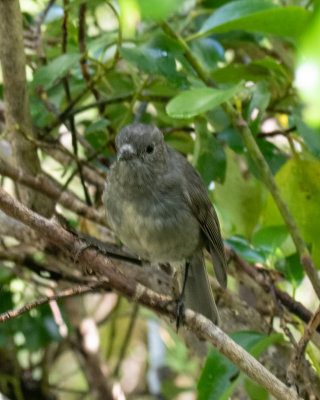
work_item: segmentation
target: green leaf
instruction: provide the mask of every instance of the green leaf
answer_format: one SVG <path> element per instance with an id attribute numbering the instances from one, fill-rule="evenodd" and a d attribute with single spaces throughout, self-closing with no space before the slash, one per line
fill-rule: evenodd
<path id="1" fill-rule="evenodd" d="M 233 127 L 228 127 L 230 128 L 226 129 L 218 134 L 219 140 L 226 142 L 226 143 L 234 152 L 239 153 L 243 153 L 244 149 L 244 146 L 242 138 L 239 132 Z"/>
<path id="2" fill-rule="evenodd" d="M 297 116 L 293 116 L 292 121 L 293 125 L 296 125 L 298 133 L 303 139 L 306 145 L 312 154 L 319 159 L 320 159 L 320 129 L 318 128 L 313 128 L 307 125 L 302 119 Z"/>
<path id="3" fill-rule="evenodd" d="M 100 120 L 93 122 L 86 128 L 85 132 L 86 134 L 90 133 L 101 132 L 105 132 L 107 126 L 110 125 L 110 121 L 108 119 L 102 118 Z"/>
<path id="4" fill-rule="evenodd" d="M 0 267 L 0 287 L 3 288 L 3 285 L 9 282 L 15 276 L 8 270 Z M 1 144 L 2 140 L 1 142 L 0 140 L 0 146 Z M 0 294 L 0 298 L 1 300 L 1 296 Z M 0 291 L 2 291 L 1 288 Z M 1 154 L 1 150 L 0 152 Z"/>
<path id="5" fill-rule="evenodd" d="M 106 130 L 106 128 L 110 123 L 110 121 L 104 118 L 101 119 L 90 124 L 86 129 L 84 134 L 87 141 L 97 150 L 101 150 L 102 147 L 106 145 L 108 138 L 108 134 Z"/>
<path id="6" fill-rule="evenodd" d="M 265 389 L 258 385 L 256 383 L 249 379 L 245 379 L 244 385 L 245 389 L 249 396 L 251 400 L 269 400 L 269 395 L 267 391 Z"/>
<path id="7" fill-rule="evenodd" d="M 220 32 L 227 32 L 231 30 L 244 30 L 248 32 L 277 35 L 286 37 L 299 38 L 310 18 L 312 13 L 300 7 L 292 6 L 282 7 L 275 5 L 272 1 L 266 0 L 239 0 L 227 4 L 221 7 L 205 21 L 197 36 L 202 36 Z"/>
<path id="8" fill-rule="evenodd" d="M 257 84 L 254 91 L 253 90 L 253 95 L 248 108 L 247 119 L 250 123 L 250 128 L 254 135 L 257 134 L 260 127 L 260 123 L 262 115 L 266 109 L 269 103 L 270 99 L 270 93 L 267 86 L 266 82 L 262 81 Z M 253 116 L 256 109 L 258 111 L 257 115 Z"/>
<path id="9" fill-rule="evenodd" d="M 258 146 L 269 166 L 274 176 L 278 171 L 285 163 L 288 159 L 288 155 L 284 153 L 276 146 L 274 144 L 263 138 L 258 138 L 257 141 Z M 257 179 L 262 180 L 260 173 L 250 155 L 251 154 L 246 153 L 247 162 L 250 170 Z"/>
<path id="10" fill-rule="evenodd" d="M 0 313 L 3 313 L 13 308 L 13 302 L 12 298 L 13 294 L 9 291 L 8 291 L 3 287 L 1 287 L 0 294 Z"/>
<path id="11" fill-rule="evenodd" d="M 295 158 L 290 160 L 280 169 L 275 178 L 283 198 L 290 210 L 306 243 L 311 244 L 312 248 L 312 254 L 315 265 L 320 269 L 320 227 L 319 223 L 320 217 L 320 162 L 316 161 L 311 161 Z M 270 194 L 267 201 L 266 208 L 263 213 L 263 222 L 265 226 L 276 225 L 284 225 L 283 220 Z"/>
<path id="12" fill-rule="evenodd" d="M 226 156 L 222 146 L 214 136 L 212 132 L 208 131 L 206 121 L 196 121 L 196 137 L 193 160 L 194 164 L 201 175 L 205 183 L 208 185 L 213 181 L 219 180 L 222 184 L 225 178 L 226 164 Z"/>
<path id="13" fill-rule="evenodd" d="M 47 65 L 39 68 L 34 75 L 32 86 L 43 86 L 48 89 L 57 79 L 62 77 L 76 64 L 77 64 L 80 59 L 81 55 L 77 53 L 67 53 L 69 54 L 64 54 L 56 58 Z"/>
<path id="14" fill-rule="evenodd" d="M 165 135 L 165 141 L 175 149 L 180 152 L 185 154 L 189 154 L 193 153 L 194 149 L 194 141 L 188 132 L 179 131 L 179 127 L 177 127 L 175 132 L 168 134 Z"/>
<path id="15" fill-rule="evenodd" d="M 275 268 L 279 271 L 284 274 L 286 280 L 296 285 L 297 287 L 301 283 L 304 277 L 304 272 L 303 268 L 301 264 L 299 255 L 296 252 L 295 254 L 279 260 L 275 263 Z"/>
<path id="16" fill-rule="evenodd" d="M 288 229 L 284 226 L 269 226 L 267 227 L 263 227 L 254 234 L 252 240 L 252 244 L 256 247 L 262 249 L 268 253 L 272 253 L 284 243 L 288 236 Z"/>
<path id="17" fill-rule="evenodd" d="M 217 139 L 211 136 L 206 144 L 203 148 L 198 157 L 195 164 L 197 169 L 200 173 L 205 183 L 208 185 L 213 181 L 218 181 L 223 183 L 225 179 L 226 163 L 226 156 L 223 147 L 217 140 Z"/>
<path id="18" fill-rule="evenodd" d="M 276 174 L 278 171 L 285 163 L 288 159 L 288 156 L 284 153 L 276 146 L 272 143 L 262 138 L 257 140 L 257 143 L 259 147 L 273 174 Z"/>
<path id="19" fill-rule="evenodd" d="M 179 7 L 183 0 L 174 0 L 176 1 L 168 0 L 155 1 L 145 0 L 138 0 L 138 4 L 140 8 L 141 14 L 143 19 L 149 19 L 157 21 L 160 21 L 167 18 Z"/>
<path id="20" fill-rule="evenodd" d="M 220 400 L 224 399 L 227 400 L 231 395 L 242 375 L 234 365 L 215 349 L 211 349 L 207 357 L 206 362 L 198 383 L 198 400 Z M 230 335 L 233 340 L 255 357 L 258 357 L 269 345 L 283 340 L 282 334 L 274 334 L 270 336 L 254 332 L 246 331 L 242 331 L 240 332 L 236 332 Z"/>
<path id="21" fill-rule="evenodd" d="M 237 236 L 233 236 L 225 240 L 225 243 L 230 247 L 239 255 L 247 261 L 252 263 L 259 262 L 265 262 L 265 257 L 264 252 L 260 249 L 255 249 L 245 238 Z"/>
<path id="22" fill-rule="evenodd" d="M 222 103 L 229 100 L 233 96 L 235 95 L 242 85 L 233 86 L 227 89 L 215 89 L 206 87 L 193 89 L 184 91 L 172 99 L 168 104 L 166 108 L 168 115 L 174 118 L 190 118 L 210 110 L 216 107 Z"/>
<path id="23" fill-rule="evenodd" d="M 225 61 L 224 54 L 224 50 L 221 44 L 217 41 L 211 38 L 201 38 L 191 42 L 191 46 L 192 50 L 200 62 L 204 66 L 210 70 L 213 70 L 217 68 L 217 63 L 220 61 Z"/>
<path id="24" fill-rule="evenodd" d="M 120 54 L 122 57 L 142 71 L 152 74 L 158 74 L 166 76 L 168 79 L 177 80 L 182 76 L 177 72 L 175 60 L 172 54 L 164 50 L 154 48 L 142 47 L 130 48 L 122 47 L 120 50 Z"/>
<path id="25" fill-rule="evenodd" d="M 227 236 L 234 235 L 240 235 L 245 236 L 249 240 L 260 218 L 260 216 L 265 204 L 266 194 L 266 190 L 263 184 L 246 171 L 241 172 L 241 164 L 242 166 L 245 158 L 226 149 L 227 159 L 227 166 L 226 170 L 225 181 L 223 185 L 217 182 L 213 193 L 214 201 L 218 208 L 223 220 L 223 230 Z"/>

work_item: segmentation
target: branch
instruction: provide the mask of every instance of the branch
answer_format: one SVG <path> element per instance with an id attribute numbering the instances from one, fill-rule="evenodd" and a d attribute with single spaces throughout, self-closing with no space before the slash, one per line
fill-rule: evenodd
<path id="1" fill-rule="evenodd" d="M 320 319 L 320 305 L 315 313 L 314 313 L 297 345 L 296 350 L 293 354 L 290 364 L 288 368 L 287 374 L 289 378 L 289 381 L 294 382 L 296 381 L 296 379 L 301 361 L 305 350 L 309 341 L 312 337 L 315 331 L 319 329 Z"/>
<path id="2" fill-rule="evenodd" d="M 280 381 L 249 354 L 209 320 L 187 308 L 186 313 L 186 326 L 200 338 L 207 339 L 223 354 L 241 370 L 275 397 L 282 400 L 295 400 L 299 397 L 294 390 L 290 389 Z M 79 263 L 84 267 L 89 264 L 92 269 L 100 275 L 100 283 L 105 282 L 118 292 L 164 316 L 175 317 L 173 304 L 167 298 L 156 293 L 118 272 L 112 261 L 101 254 L 97 254 L 93 249 L 88 248 L 79 253 Z M 13 198 L 0 187 L 0 208 L 8 215 L 22 222 L 35 230 L 49 241 L 54 244 L 68 254 L 78 253 L 81 245 L 73 235 L 54 222 L 48 220 L 32 211 Z"/>
<path id="3" fill-rule="evenodd" d="M 257 134 L 257 138 L 261 138 L 272 137 L 279 135 L 287 136 L 292 132 L 293 132 L 298 128 L 295 126 L 292 127 L 285 130 L 276 130 L 269 132 L 261 132 Z"/>
<path id="4" fill-rule="evenodd" d="M 38 307 L 43 304 L 48 303 L 52 301 L 69 297 L 90 292 L 102 287 L 106 285 L 100 282 L 99 282 L 95 282 L 84 286 L 80 286 L 64 290 L 52 296 L 48 296 L 34 301 L 34 302 L 29 303 L 22 307 L 16 310 L 10 310 L 0 314 L 0 323 L 5 322 L 13 318 L 15 318 L 33 309 Z"/>
<path id="5" fill-rule="evenodd" d="M 300 256 L 301 263 L 307 274 L 319 299 L 320 297 L 320 279 L 308 249 L 301 236 L 294 219 L 286 204 L 282 198 L 278 187 L 275 181 L 269 166 L 266 161 L 257 144 L 247 123 L 231 104 L 230 102 L 224 102 L 222 107 L 229 117 L 234 126 L 242 136 L 248 152 L 255 163 L 257 168 L 264 183 L 269 190 L 277 206 L 290 233 L 296 248 Z M 207 72 L 198 61 L 185 41 L 167 23 L 163 21 L 162 26 L 163 31 L 179 42 L 179 44 L 183 47 L 185 56 L 201 80 L 207 85 L 213 87 L 217 87 Z"/>
<path id="6" fill-rule="evenodd" d="M 36 148 L 34 145 L 21 138 L 16 129 L 16 126 L 20 126 L 24 130 L 32 133 L 32 125 L 25 70 L 26 62 L 24 50 L 21 13 L 19 4 L 19 0 L 0 0 L 0 55 L 3 78 L 3 86 L 5 109 L 6 130 L 7 136 L 13 151 L 13 160 L 14 164 L 19 166 L 32 175 L 37 175 L 41 170 Z M 19 194 L 25 203 L 39 212 L 44 215 L 51 215 L 54 206 L 38 193 L 35 193 L 27 189 L 18 187 Z"/>
<path id="7" fill-rule="evenodd" d="M 87 4 L 82 2 L 79 7 L 78 17 L 79 21 L 78 34 L 78 45 L 79 51 L 82 56 L 80 60 L 80 67 L 82 75 L 84 79 L 87 83 L 90 82 L 91 78 L 87 61 L 86 30 L 86 18 Z M 100 97 L 99 91 L 92 85 L 91 90 L 96 100 L 99 101 Z M 100 114 L 104 113 L 103 112 L 104 107 L 99 107 Z"/>
<path id="8" fill-rule="evenodd" d="M 106 226 L 106 220 L 104 214 L 98 212 L 95 208 L 88 206 L 73 193 L 68 190 L 62 191 L 63 187 L 59 183 L 49 176 L 44 174 L 40 176 L 34 177 L 23 171 L 13 167 L 1 160 L 0 161 L 0 174 L 9 177 L 13 180 L 22 184 L 43 194 L 47 197 L 59 203 L 64 207 L 72 211 L 81 216 L 105 226 Z"/>
<path id="9" fill-rule="evenodd" d="M 237 268 L 241 269 L 247 274 L 265 290 L 270 292 L 270 285 L 266 280 L 264 274 L 265 270 L 258 269 L 247 262 L 243 259 L 231 249 L 226 247 L 226 253 L 228 254 L 228 258 L 234 261 Z M 308 323 L 312 317 L 312 313 L 301 303 L 295 300 L 285 292 L 280 289 L 276 286 L 274 286 L 274 291 L 277 298 L 289 311 L 297 316 L 306 323 Z M 317 329 L 320 334 L 320 326 Z"/>
<path id="10" fill-rule="evenodd" d="M 129 325 L 124 339 L 121 348 L 119 356 L 113 375 L 117 378 L 119 378 L 119 374 L 121 365 L 125 356 L 130 340 L 132 335 L 139 311 L 139 307 L 138 303 L 134 303 L 132 313 L 131 315 Z"/>
<path id="11" fill-rule="evenodd" d="M 83 164 L 84 172 L 88 181 L 97 186 L 103 187 L 105 180 L 105 173 L 104 173 L 96 167 L 89 163 L 87 160 L 81 159 L 77 157 L 59 142 L 55 140 L 41 140 L 35 139 L 26 132 L 22 130 L 18 125 L 16 128 L 18 132 L 26 139 L 34 145 L 39 148 L 65 166 L 70 166 L 71 163 L 74 162 Z"/>

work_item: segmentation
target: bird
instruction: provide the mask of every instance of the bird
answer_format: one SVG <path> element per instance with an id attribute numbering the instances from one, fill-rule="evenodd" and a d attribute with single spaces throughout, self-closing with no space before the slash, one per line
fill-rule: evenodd
<path id="1" fill-rule="evenodd" d="M 209 251 L 217 280 L 224 289 L 227 285 L 227 265 L 218 217 L 205 185 L 198 171 L 189 163 L 187 159 L 165 142 L 162 132 L 156 126 L 138 123 L 128 125 L 121 129 L 115 140 L 117 159 L 110 168 L 104 189 L 104 201 L 108 223 L 122 243 L 141 259 L 156 264 L 169 264 L 180 271 L 183 278 L 182 289 L 176 300 L 176 319 L 177 329 L 184 318 L 185 306 L 202 314 L 216 324 L 220 321 L 218 312 L 210 285 L 203 252 L 205 248 Z"/>

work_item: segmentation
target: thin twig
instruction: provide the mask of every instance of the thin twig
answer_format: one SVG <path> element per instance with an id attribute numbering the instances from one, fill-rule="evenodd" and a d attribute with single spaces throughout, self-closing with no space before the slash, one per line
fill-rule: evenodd
<path id="1" fill-rule="evenodd" d="M 40 32 L 41 26 L 44 22 L 47 15 L 50 9 L 54 4 L 57 1 L 55 0 L 50 0 L 44 10 L 42 11 L 37 19 L 37 29 L 40 34 Z"/>
<path id="2" fill-rule="evenodd" d="M 283 130 L 277 130 L 269 132 L 262 132 L 258 133 L 257 137 L 260 138 L 273 137 L 279 135 L 286 136 L 293 132 L 297 129 L 296 126 L 293 126 L 293 127 Z"/>
<path id="3" fill-rule="evenodd" d="M 87 293 L 99 288 L 102 288 L 106 283 L 96 282 L 94 283 L 83 286 L 80 286 L 61 291 L 55 295 L 45 297 L 41 299 L 36 300 L 33 302 L 29 303 L 22 307 L 16 310 L 9 310 L 1 314 L 0 315 L 0 323 L 5 322 L 13 318 L 15 318 L 25 313 L 30 311 L 32 309 L 36 308 L 45 303 L 81 294 Z"/>
<path id="4" fill-rule="evenodd" d="M 9 177 L 16 182 L 20 183 L 43 194 L 49 198 L 54 200 L 66 208 L 78 214 L 102 225 L 106 226 L 106 221 L 104 213 L 100 213 L 94 208 L 87 205 L 73 193 L 68 190 L 63 190 L 63 186 L 49 176 L 44 174 L 44 173 L 38 176 L 32 176 L 23 171 L 13 167 L 1 160 L 0 161 L 0 174 Z"/>
<path id="5" fill-rule="evenodd" d="M 288 370 L 288 374 L 291 380 L 296 380 L 300 364 L 303 358 L 303 354 L 306 348 L 308 343 L 312 337 L 315 331 L 319 328 L 320 322 L 320 305 L 312 316 L 304 332 L 297 345 L 296 344 L 296 349 L 291 360 Z"/>
<path id="6" fill-rule="evenodd" d="M 68 24 L 69 10 L 68 8 L 69 4 L 69 0 L 64 0 L 64 16 L 62 26 L 62 52 L 64 55 L 67 51 L 68 29 Z M 75 121 L 73 116 L 69 116 L 69 120 L 72 139 L 72 145 L 74 154 L 78 159 L 78 150 L 76 130 Z M 86 201 L 89 206 L 93 205 L 92 204 L 85 182 L 83 174 L 82 165 L 80 162 L 77 162 L 77 165 L 79 173 L 80 179 L 83 189 Z M 70 104 L 72 101 L 71 93 L 67 74 L 63 79 L 63 83 L 65 91 L 68 104 Z"/>
<path id="7" fill-rule="evenodd" d="M 71 110 L 70 114 L 75 115 L 92 108 L 99 107 L 100 105 L 104 105 L 104 106 L 113 104 L 120 103 L 127 101 L 131 101 L 135 93 L 131 93 L 133 94 L 128 94 L 112 98 L 102 99 L 98 101 L 91 103 L 88 104 L 75 109 Z M 148 102 L 163 102 L 165 103 L 169 101 L 171 97 L 167 96 L 153 95 L 144 95 L 140 94 L 137 96 L 137 100 Z"/>
<path id="8" fill-rule="evenodd" d="M 237 268 L 239 268 L 254 279 L 264 290 L 269 291 L 269 285 L 265 278 L 265 273 L 269 271 L 261 271 L 261 269 L 254 266 L 250 264 L 242 258 L 235 252 L 226 246 L 225 250 L 228 258 L 234 261 Z M 274 286 L 274 290 L 277 298 L 291 313 L 297 316 L 306 323 L 310 321 L 312 314 L 303 304 L 297 301 L 290 296 L 285 292 L 278 288 L 278 286 Z M 318 327 L 318 331 L 320 334 L 320 328 Z"/>
<path id="9" fill-rule="evenodd" d="M 71 152 L 59 142 L 55 140 L 50 141 L 40 140 L 34 138 L 29 134 L 23 130 L 17 125 L 15 128 L 16 131 L 35 146 L 39 148 L 50 155 L 57 150 L 62 157 L 56 155 L 54 158 L 63 165 L 69 166 L 71 161 L 79 162 L 83 164 L 90 172 L 91 181 L 103 186 L 105 178 L 105 174 L 99 169 L 95 167 L 84 159 L 80 159 Z M 60 160 L 64 156 L 68 158 L 65 163 Z M 92 179 L 94 174 L 96 179 Z"/>
<path id="10" fill-rule="evenodd" d="M 108 6 L 110 7 L 116 18 L 118 22 L 118 35 L 116 51 L 112 62 L 110 66 L 109 68 L 108 66 L 108 71 L 113 69 L 115 66 L 119 58 L 119 50 L 122 45 L 122 31 L 120 17 L 116 9 L 110 1 L 107 1 Z"/>
<path id="11" fill-rule="evenodd" d="M 139 309 L 139 305 L 138 303 L 134 303 L 132 313 L 130 319 L 129 325 L 124 339 L 121 348 L 119 356 L 113 375 L 117 378 L 119 377 L 120 368 L 130 341 L 137 318 Z"/>
<path id="12" fill-rule="evenodd" d="M 87 3 L 83 2 L 85 3 L 80 4 L 79 9 L 78 18 L 79 22 L 78 33 L 78 44 L 79 50 L 82 55 L 80 62 L 80 66 L 82 75 L 86 83 L 90 83 L 91 77 L 89 70 L 87 59 L 86 32 L 86 17 Z M 92 85 L 90 89 L 91 90 L 96 100 L 99 101 L 100 97 L 99 91 Z M 103 113 L 103 108 L 99 107 L 100 113 Z"/>

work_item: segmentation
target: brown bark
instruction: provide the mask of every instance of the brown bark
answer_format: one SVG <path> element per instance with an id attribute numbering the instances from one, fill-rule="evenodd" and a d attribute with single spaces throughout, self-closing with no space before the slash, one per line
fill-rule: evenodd
<path id="1" fill-rule="evenodd" d="M 26 66 L 24 48 L 22 26 L 22 18 L 19 4 L 19 0 L 0 0 L 0 55 L 3 78 L 4 100 L 5 106 L 6 136 L 11 145 L 13 154 L 12 163 L 27 172 L 31 175 L 36 176 L 40 171 L 40 165 L 35 147 L 24 139 L 17 131 L 17 127 L 31 135 L 32 133 L 32 125 L 29 101 L 27 90 L 25 67 Z M 52 213 L 53 207 L 53 203 L 49 202 L 44 196 L 20 185 L 18 188 L 20 200 L 31 208 L 44 215 L 48 216 Z"/>

